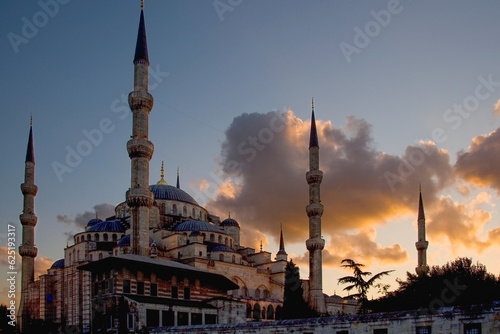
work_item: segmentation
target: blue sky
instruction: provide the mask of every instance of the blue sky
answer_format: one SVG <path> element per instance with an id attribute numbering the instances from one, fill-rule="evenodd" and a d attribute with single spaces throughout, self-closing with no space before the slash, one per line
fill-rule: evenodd
<path id="1" fill-rule="evenodd" d="M 292 110 L 294 119 L 305 122 L 297 131 L 305 132 L 310 115 L 311 96 L 315 98 L 316 116 L 322 126 L 357 132 L 360 128 L 345 120 L 351 115 L 371 125 L 369 148 L 388 155 L 402 158 L 406 149 L 422 140 L 433 140 L 437 149 L 448 154 L 450 165 L 454 166 L 458 152 L 467 150 L 474 137 L 495 131 L 500 125 L 494 106 L 500 98 L 500 86 L 484 86 L 485 81 L 500 82 L 499 1 L 439 1 L 377 1 L 363 2 L 341 1 L 162 1 L 146 0 L 145 15 L 151 69 L 150 88 L 156 102 L 150 116 L 150 138 L 156 147 L 150 167 L 151 183 L 158 181 L 161 161 L 165 160 L 166 180 L 172 185 L 180 166 L 182 188 L 193 194 L 202 183 L 221 171 L 221 145 L 230 143 L 225 133 L 245 113 L 262 113 Z M 54 261 L 62 257 L 67 233 L 78 232 L 75 227 L 58 221 L 57 215 L 75 216 L 105 202 L 115 205 L 123 201 L 130 181 L 130 164 L 125 145 L 131 133 L 131 115 L 122 99 L 132 90 L 133 70 L 132 62 L 139 16 L 140 1 L 57 1 L 23 2 L 8 0 L 0 4 L 1 65 L 2 117 L 0 132 L 2 142 L 0 216 L 2 223 L 16 223 L 21 241 L 19 215 L 22 211 L 22 195 L 18 186 L 22 183 L 30 114 L 34 119 L 36 180 L 39 190 L 35 200 L 38 219 L 35 237 L 40 256 Z M 415 266 L 415 221 L 418 189 L 414 187 L 415 211 L 399 206 L 372 225 L 377 235 L 366 232 L 383 250 L 396 242 L 408 257 L 381 261 L 354 252 L 374 270 L 398 269 L 390 278 L 402 277 Z M 446 186 L 432 187 L 432 200 L 451 198 L 455 204 L 490 214 L 474 233 L 482 241 L 489 231 L 499 227 L 497 188 L 492 184 L 461 177 L 446 180 Z M 497 275 L 500 269 L 494 255 L 499 250 L 498 242 L 478 250 L 454 243 L 458 237 L 441 229 L 430 237 L 429 264 L 440 264 L 466 254 L 487 265 Z M 66 164 L 67 153 L 86 139 L 84 132 L 98 130 L 102 121 L 110 129 L 70 171 L 57 175 L 53 165 Z M 246 229 L 260 232 L 270 252 L 277 251 L 273 233 L 245 223 L 255 219 L 239 214 L 236 207 L 233 214 Z M 288 253 L 299 259 L 305 252 L 304 242 L 289 245 Z M 210 209 L 223 216 L 228 205 L 214 196 Z M 462 114 L 452 111 L 454 104 L 467 104 L 471 111 Z M 274 158 L 300 159 L 290 152 L 281 150 Z M 354 219 L 352 227 L 337 230 L 354 235 L 360 231 Z M 439 205 L 431 201 L 427 220 L 439 212 Z M 331 267 L 324 274 L 334 278 L 345 273 Z M 324 289 L 330 294 L 342 288 L 330 282 Z M 347 44 L 358 51 L 346 56 L 344 49 Z M 245 187 L 248 174 L 239 177 L 239 186 Z M 490 156 L 481 165 L 495 164 L 494 156 Z M 307 225 L 307 216 L 301 207 L 301 220 Z M 301 264 L 301 275 L 307 278 L 307 268 Z M 307 148 L 307 140 L 294 144 Z M 303 177 L 304 193 L 307 197 L 307 185 Z M 323 201 L 326 211 L 331 203 Z M 358 226 L 367 231 L 366 223 Z"/>

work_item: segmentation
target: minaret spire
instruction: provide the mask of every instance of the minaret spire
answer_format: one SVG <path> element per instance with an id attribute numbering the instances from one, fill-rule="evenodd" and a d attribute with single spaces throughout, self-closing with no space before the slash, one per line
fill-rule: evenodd
<path id="1" fill-rule="evenodd" d="M 306 246 L 309 251 L 309 296 L 308 300 L 310 307 L 321 314 L 326 314 L 326 309 L 325 300 L 322 289 L 322 251 L 325 245 L 325 242 L 321 234 L 321 219 L 323 212 L 323 206 L 320 199 L 320 185 L 322 180 L 323 174 L 319 169 L 319 148 L 315 118 L 314 111 L 314 101 L 312 101 L 312 108 L 311 125 L 309 149 L 309 161 L 310 169 L 306 174 L 306 178 L 309 185 L 309 205 L 306 206 L 306 211 L 309 218 L 309 238 L 306 242 Z"/>
<path id="2" fill-rule="evenodd" d="M 149 188 L 149 163 L 152 157 L 154 150 L 154 146 L 152 142 L 148 140 L 148 132 L 149 114 L 153 106 L 153 98 L 148 91 L 148 81 L 149 59 L 147 49 L 147 44 L 144 17 L 144 13 L 141 7 L 140 19 L 134 59 L 134 89 L 129 95 L 129 105 L 133 115 L 132 137 L 127 144 L 127 149 L 131 162 L 131 186 L 126 195 L 128 205 L 131 209 L 131 223 L 132 227 L 131 238 L 131 253 L 146 256 L 150 256 L 149 233 L 149 214 L 150 208 L 153 204 L 154 198 Z"/>
<path id="3" fill-rule="evenodd" d="M 20 216 L 20 221 L 23 227 L 22 234 L 22 243 L 19 248 L 19 253 L 22 258 L 22 278 L 21 299 L 18 316 L 18 323 L 22 328 L 28 324 L 30 316 L 26 300 L 28 285 L 34 281 L 34 259 L 37 255 L 37 249 L 34 244 L 34 229 L 37 222 L 37 218 L 34 212 L 34 201 L 38 188 L 34 183 L 35 171 L 34 146 L 33 143 L 32 118 L 31 117 L 30 127 L 25 164 L 25 180 L 21 187 L 24 198 L 23 212 Z"/>
<path id="4" fill-rule="evenodd" d="M 180 189 L 180 181 L 179 170 L 179 166 L 177 169 L 177 180 L 176 187 Z"/>
<path id="5" fill-rule="evenodd" d="M 169 184 L 165 181 L 164 176 L 164 163 L 162 160 L 161 171 L 161 179 L 156 183 L 159 185 L 166 185 Z"/>
<path id="6" fill-rule="evenodd" d="M 428 241 L 426 241 L 425 224 L 425 216 L 423 203 L 422 196 L 421 186 L 419 186 L 419 198 L 418 221 L 418 241 L 415 243 L 418 255 L 418 265 L 415 270 L 418 275 L 421 276 L 425 275 L 429 272 L 429 268 L 427 264 L 426 253 L 428 246 Z"/>
<path id="7" fill-rule="evenodd" d="M 284 240 L 283 235 L 283 225 L 281 222 L 280 231 L 280 239 L 279 250 L 276 257 L 276 260 L 283 260 L 287 261 L 287 254 L 285 250 Z"/>

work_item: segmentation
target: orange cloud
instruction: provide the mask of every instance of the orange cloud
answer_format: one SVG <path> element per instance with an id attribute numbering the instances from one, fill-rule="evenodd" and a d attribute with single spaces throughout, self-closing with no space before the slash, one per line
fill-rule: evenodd
<path id="1" fill-rule="evenodd" d="M 496 114 L 500 114 L 500 99 L 499 99 L 494 106 L 494 113 Z"/>
<path id="2" fill-rule="evenodd" d="M 496 190 L 500 195 L 500 174 L 497 167 L 500 163 L 500 128 L 486 135 L 481 135 L 473 138 L 467 152 L 460 152 L 457 157 L 457 161 L 455 166 L 455 170 L 458 176 L 471 183 L 480 187 L 490 187 Z"/>

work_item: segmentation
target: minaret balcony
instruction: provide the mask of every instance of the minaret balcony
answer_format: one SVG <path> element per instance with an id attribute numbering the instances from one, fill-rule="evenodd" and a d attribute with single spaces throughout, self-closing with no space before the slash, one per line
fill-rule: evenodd
<path id="1" fill-rule="evenodd" d="M 133 112 L 142 110 L 146 110 L 149 114 L 153 106 L 154 102 L 153 96 L 147 92 L 145 91 L 134 91 L 130 93 L 129 94 L 128 99 L 129 105 L 132 111 Z"/>
<path id="2" fill-rule="evenodd" d="M 30 195 L 35 196 L 37 193 L 38 188 L 36 185 L 29 183 L 22 183 L 21 186 L 21 190 L 23 195 Z"/>
<path id="3" fill-rule="evenodd" d="M 324 208 L 322 204 L 318 203 L 313 203 L 306 206 L 306 210 L 308 217 L 320 216 L 320 218 L 323 214 Z"/>
<path id="4" fill-rule="evenodd" d="M 137 138 L 132 138 L 134 139 L 130 139 L 127 143 L 127 150 L 130 158 L 139 157 L 144 157 L 150 159 L 151 159 L 152 156 L 154 151 L 154 147 L 153 143 L 145 139 Z"/>
<path id="5" fill-rule="evenodd" d="M 128 206 L 131 207 L 137 207 L 141 206 L 146 207 L 152 207 L 152 206 L 154 202 L 154 195 L 149 190 L 149 188 L 143 189 L 145 188 L 132 188 L 134 189 L 129 189 L 126 194 L 127 202 Z"/>
<path id="6" fill-rule="evenodd" d="M 23 226 L 25 226 L 25 225 L 34 227 L 37 223 L 37 216 L 33 214 L 27 213 L 22 213 L 20 216 L 20 221 Z"/>
<path id="7" fill-rule="evenodd" d="M 317 184 L 321 183 L 323 176 L 323 172 L 319 170 L 311 170 L 306 173 L 306 177 L 308 184 L 313 184 L 317 183 Z"/>
<path id="8" fill-rule="evenodd" d="M 38 251 L 36 247 L 24 244 L 23 244 L 19 246 L 19 254 L 24 257 L 24 256 L 29 257 L 33 257 L 33 258 L 37 256 L 37 251 Z"/>
<path id="9" fill-rule="evenodd" d="M 311 238 L 306 240 L 306 248 L 310 251 L 319 250 L 323 250 L 325 245 L 325 240 L 321 238 L 317 237 L 315 238 Z"/>
<path id="10" fill-rule="evenodd" d="M 421 250 L 426 250 L 428 247 L 428 243 L 429 245 L 428 241 L 419 241 L 415 243 L 416 247 L 416 249 L 420 251 Z"/>

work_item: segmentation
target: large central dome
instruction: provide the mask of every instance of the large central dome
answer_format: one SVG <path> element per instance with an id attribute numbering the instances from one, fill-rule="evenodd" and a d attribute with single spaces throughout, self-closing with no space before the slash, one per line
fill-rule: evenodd
<path id="1" fill-rule="evenodd" d="M 150 186 L 150 190 L 153 194 L 155 199 L 173 200 L 178 201 L 186 202 L 194 205 L 199 206 L 195 199 L 187 193 L 179 188 L 170 185 L 162 184 L 156 184 Z"/>

